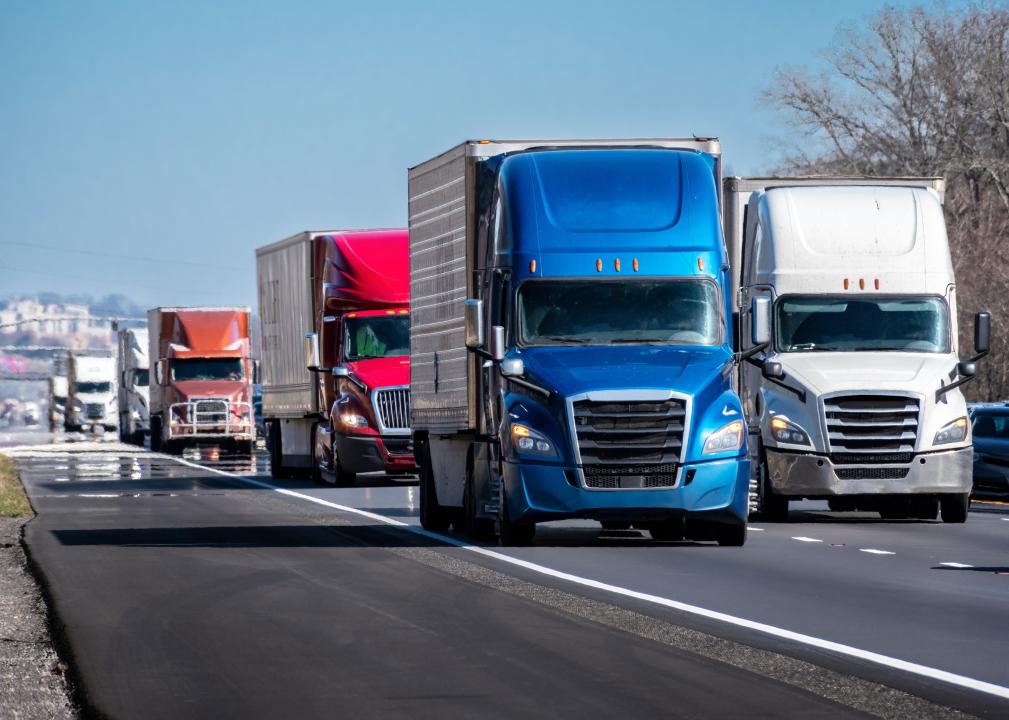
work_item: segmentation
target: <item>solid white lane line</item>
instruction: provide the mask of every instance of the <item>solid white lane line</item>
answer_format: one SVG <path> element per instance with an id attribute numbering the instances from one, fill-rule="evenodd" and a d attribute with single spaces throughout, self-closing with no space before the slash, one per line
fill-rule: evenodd
<path id="1" fill-rule="evenodd" d="M 870 548 L 861 548 L 860 551 L 861 552 L 878 555 L 895 555 L 894 552 L 876 549 Z"/>
<path id="2" fill-rule="evenodd" d="M 468 544 L 452 537 L 436 533 L 372 512 L 327 501 L 320 498 L 279 487 L 257 479 L 223 471 L 175 457 L 165 456 L 187 466 L 238 480 L 291 497 L 370 519 L 490 558 L 534 572 L 582 586 L 642 601 L 821 649 L 1006 699 L 1009 699 L 1009 688 L 973 678 L 808 635 L 659 596 L 636 591 L 564 572 L 489 549 Z"/>
<path id="3" fill-rule="evenodd" d="M 822 540 L 814 538 L 806 537 L 802 536 L 795 536 L 790 539 L 802 542 L 811 543 L 821 543 Z"/>
<path id="4" fill-rule="evenodd" d="M 764 528 L 755 527 L 751 525 L 748 525 L 748 531 L 752 531 L 763 532 Z"/>
<path id="5" fill-rule="evenodd" d="M 954 562 L 941 562 L 940 565 L 960 569 L 966 569 L 973 568 L 973 565 Z"/>

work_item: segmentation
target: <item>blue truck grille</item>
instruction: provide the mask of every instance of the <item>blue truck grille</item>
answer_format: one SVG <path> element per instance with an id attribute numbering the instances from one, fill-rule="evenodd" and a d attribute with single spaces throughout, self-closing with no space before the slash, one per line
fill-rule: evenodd
<path id="1" fill-rule="evenodd" d="M 602 401 L 580 400 L 573 403 L 575 429 L 586 486 L 596 488 L 645 488 L 674 486 L 683 443 L 686 403 L 683 399 L 672 398 L 658 401 Z"/>

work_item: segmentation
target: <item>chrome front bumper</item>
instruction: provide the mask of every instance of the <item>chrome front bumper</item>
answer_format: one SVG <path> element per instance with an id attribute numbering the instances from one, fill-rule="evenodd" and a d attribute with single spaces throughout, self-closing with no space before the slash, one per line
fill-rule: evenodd
<path id="1" fill-rule="evenodd" d="M 170 408 L 167 435 L 169 439 L 184 438 L 222 438 L 255 439 L 255 422 L 252 404 L 247 402 L 235 402 L 212 399 L 171 404 Z"/>
<path id="2" fill-rule="evenodd" d="M 825 497 L 842 495 L 967 493 L 972 490 L 973 449 L 969 447 L 948 451 L 915 455 L 909 465 L 868 465 L 860 466 L 844 465 L 842 478 L 828 456 L 778 452 L 770 449 L 766 450 L 767 471 L 771 487 L 777 494 L 794 497 Z"/>

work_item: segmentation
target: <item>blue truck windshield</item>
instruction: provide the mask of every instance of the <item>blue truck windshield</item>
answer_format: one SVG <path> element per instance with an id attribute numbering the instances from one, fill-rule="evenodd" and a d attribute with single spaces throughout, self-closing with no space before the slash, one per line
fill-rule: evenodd
<path id="1" fill-rule="evenodd" d="M 942 299 L 934 297 L 899 297 L 881 298 L 859 297 L 789 296 L 778 301 L 776 323 L 777 349 L 782 352 L 889 351 L 949 353 L 949 324 L 947 306 Z"/>
<path id="2" fill-rule="evenodd" d="M 716 345 L 720 343 L 720 314 L 718 292 L 714 284 L 703 280 L 532 280 L 521 284 L 517 295 L 518 329 L 523 345 L 621 344 Z"/>
<path id="3" fill-rule="evenodd" d="M 409 316 L 404 314 L 395 315 L 368 316 L 348 318 L 345 323 L 345 359 L 351 361 L 374 358 L 410 355 L 410 325 Z"/>

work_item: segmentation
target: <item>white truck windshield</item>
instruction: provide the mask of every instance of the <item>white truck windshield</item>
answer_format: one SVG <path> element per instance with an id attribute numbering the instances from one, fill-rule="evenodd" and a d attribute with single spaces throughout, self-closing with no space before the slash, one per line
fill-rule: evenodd
<path id="1" fill-rule="evenodd" d="M 348 318 L 345 323 L 345 360 L 352 361 L 374 358 L 410 355 L 410 332 L 409 315 L 385 315 Z"/>
<path id="2" fill-rule="evenodd" d="M 777 302 L 776 325 L 777 350 L 783 352 L 889 351 L 945 353 L 950 350 L 948 309 L 944 301 L 936 297 L 901 297 L 879 298 L 861 297 L 787 296 Z"/>
<path id="3" fill-rule="evenodd" d="M 95 382 L 84 381 L 76 383 L 76 391 L 80 394 L 105 393 L 111 392 L 112 386 L 110 382 Z"/>
<path id="4" fill-rule="evenodd" d="M 526 345 L 579 344 L 619 344 L 716 345 L 720 343 L 720 315 L 718 290 L 713 283 L 702 280 L 661 280 L 528 280 L 520 286 L 517 297 L 518 325 L 521 342 Z"/>

